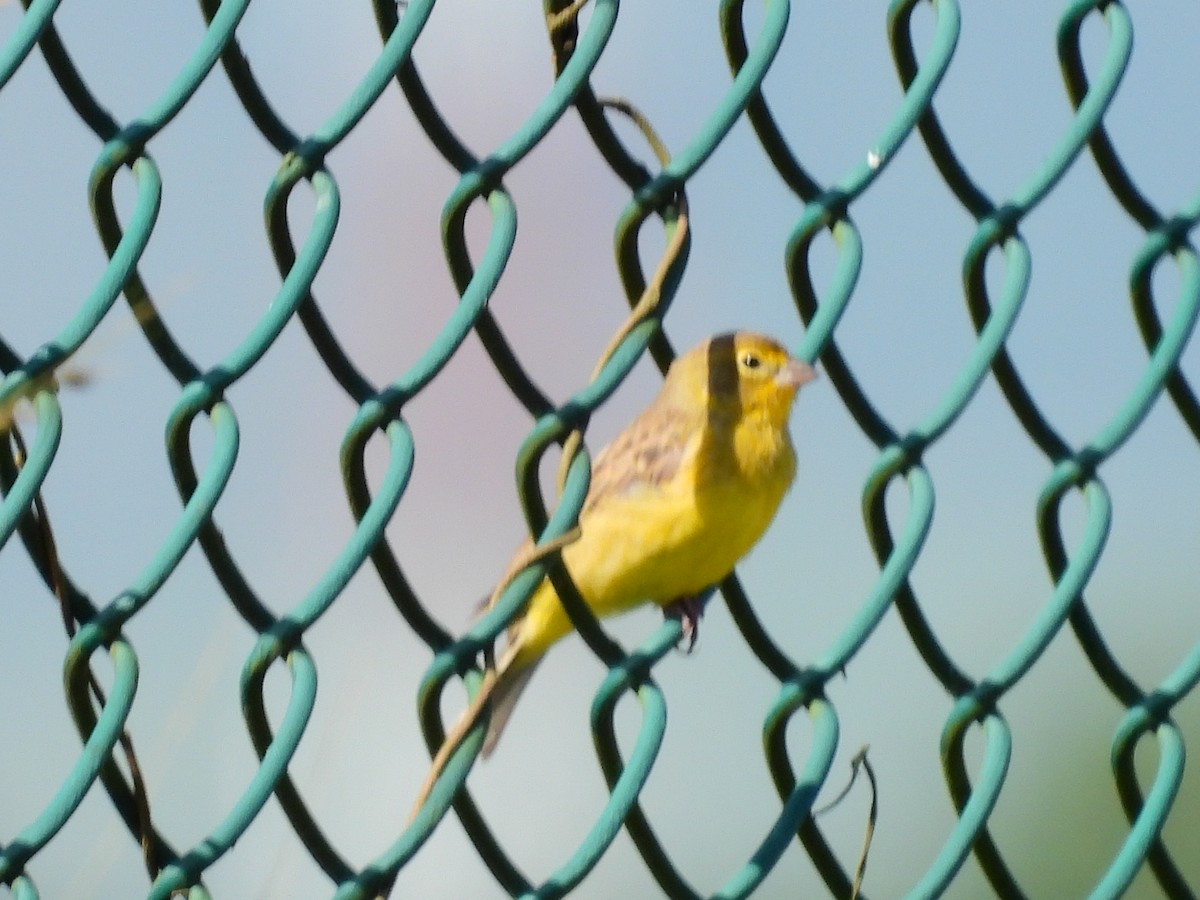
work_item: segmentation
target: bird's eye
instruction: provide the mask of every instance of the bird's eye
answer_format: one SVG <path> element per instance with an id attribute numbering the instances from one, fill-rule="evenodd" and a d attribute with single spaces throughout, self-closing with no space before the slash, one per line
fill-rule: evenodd
<path id="1" fill-rule="evenodd" d="M 742 357 L 742 363 L 745 368 L 753 370 L 758 368 L 761 364 L 761 359 L 753 353 L 747 352 Z"/>

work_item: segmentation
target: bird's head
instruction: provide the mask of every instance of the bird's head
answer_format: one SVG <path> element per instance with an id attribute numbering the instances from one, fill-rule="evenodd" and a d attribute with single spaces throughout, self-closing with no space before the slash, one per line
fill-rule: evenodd
<path id="1" fill-rule="evenodd" d="M 710 412 L 737 418 L 759 415 L 764 416 L 774 425 L 782 427 L 787 420 L 792 403 L 800 387 L 817 376 L 810 365 L 792 357 L 780 343 L 769 337 L 752 332 L 740 331 L 715 336 L 676 359 L 668 376 L 668 382 L 675 381 L 678 387 L 693 395 L 706 397 Z"/>

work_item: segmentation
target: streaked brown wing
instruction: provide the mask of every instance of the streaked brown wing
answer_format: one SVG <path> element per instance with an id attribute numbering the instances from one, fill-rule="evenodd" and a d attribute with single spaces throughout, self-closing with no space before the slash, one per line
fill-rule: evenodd
<path id="1" fill-rule="evenodd" d="M 690 415 L 676 407 L 652 404 L 611 443 L 601 451 L 594 462 L 590 489 L 583 508 L 585 513 L 609 497 L 626 494 L 643 487 L 661 485 L 675 477 L 689 449 L 689 442 L 699 431 L 695 414 Z"/>
<path id="2" fill-rule="evenodd" d="M 608 497 L 623 495 L 642 487 L 664 484 L 676 476 L 689 448 L 689 442 L 700 431 L 696 417 L 674 407 L 652 404 L 619 435 L 599 453 L 594 461 L 590 488 L 581 515 Z M 500 582 L 502 584 L 524 565 L 534 546 L 533 541 L 527 538 L 515 553 Z M 493 596 L 488 596 L 479 606 L 477 615 L 481 615 L 492 607 Z M 515 622 L 509 632 L 517 627 Z"/>

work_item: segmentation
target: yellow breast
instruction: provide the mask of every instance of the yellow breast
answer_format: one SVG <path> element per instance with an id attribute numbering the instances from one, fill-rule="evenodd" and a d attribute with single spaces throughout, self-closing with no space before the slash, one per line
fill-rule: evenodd
<path id="1" fill-rule="evenodd" d="M 698 592 L 724 578 L 759 539 L 774 516 L 795 472 L 795 456 L 785 431 L 743 428 L 732 434 L 706 435 L 674 478 L 662 484 L 607 498 L 580 518 L 581 537 L 562 551 L 565 564 L 585 600 L 598 617 L 613 615 L 648 601 L 662 605 Z M 534 595 L 521 626 L 522 656 L 532 661 L 572 628 L 553 588 L 547 580 Z"/>

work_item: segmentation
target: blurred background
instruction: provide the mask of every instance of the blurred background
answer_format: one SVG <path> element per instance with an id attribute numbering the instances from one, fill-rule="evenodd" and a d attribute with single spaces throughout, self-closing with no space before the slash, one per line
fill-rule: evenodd
<path id="1" fill-rule="evenodd" d="M 326 161 L 343 194 L 338 230 L 313 292 L 344 347 L 378 384 L 400 377 L 436 335 L 458 300 L 441 252 L 438 215 L 456 180 L 393 87 Z M 202 365 L 214 365 L 254 328 L 280 286 L 262 226 L 263 196 L 281 160 L 250 123 L 219 66 L 149 149 L 163 174 L 163 205 L 140 269 L 173 333 Z M 972 678 L 983 678 L 1022 637 L 1053 592 L 1035 529 L 1035 501 L 1050 471 L 989 378 L 957 424 L 925 456 L 938 496 L 933 527 L 911 579 L 923 610 L 949 653 Z M 415 713 L 416 687 L 430 660 L 366 566 L 305 639 L 319 668 L 318 704 L 290 771 L 331 841 L 358 866 L 395 840 L 428 764 Z M 65 568 L 103 605 L 147 565 L 181 510 L 164 451 L 163 424 L 179 394 L 120 301 L 71 364 L 90 377 L 86 387 L 62 392 L 66 431 L 43 491 Z M 874 406 L 902 432 L 941 400 L 976 340 L 961 294 L 961 261 L 975 224 L 944 187 L 919 140 L 910 140 L 851 211 L 865 242 L 863 271 L 835 338 Z M 258 764 L 240 713 L 238 676 L 257 635 L 237 617 L 197 549 L 126 629 L 142 668 L 129 728 L 143 767 L 156 824 L 179 849 L 199 843 L 243 793 Z M 302 600 L 353 532 L 338 466 L 338 445 L 356 412 L 293 321 L 262 361 L 227 393 L 243 429 L 238 464 L 215 515 L 250 582 L 279 616 Z M 386 534 L 416 592 L 448 631 L 461 632 L 523 535 L 512 458 L 531 425 L 473 337 L 405 411 L 416 438 L 416 469 Z M 1043 412 L 1074 447 L 1086 443 L 1112 416 L 1146 367 L 1126 288 L 1131 261 L 1143 240 L 1084 155 L 1021 227 L 1034 257 L 1031 289 L 1007 347 Z M 711 604 L 694 655 L 671 654 L 655 671 L 669 703 L 669 730 L 642 802 L 668 853 L 700 894 L 715 892 L 752 854 L 779 812 L 761 749 L 761 725 L 779 686 L 747 649 L 719 600 Z M 580 388 L 627 311 L 612 258 L 613 225 L 629 198 L 570 113 L 505 180 L 519 210 L 517 245 L 489 306 L 539 384 L 558 402 Z M 1000 706 L 1014 732 L 1013 765 L 991 821 L 999 848 L 1030 897 L 1086 896 L 1128 833 L 1110 772 L 1111 735 L 1123 715 L 1066 629 Z M 59 332 L 92 289 L 107 261 L 88 212 L 87 177 L 101 145 L 70 108 L 36 50 L 0 94 L 0 333 L 24 357 Z M 1115 503 L 1112 534 L 1085 597 L 1115 655 L 1147 691 L 1200 641 L 1195 558 L 1200 530 L 1200 456 L 1178 413 L 1164 400 L 1101 472 Z M 762 622 L 796 661 L 816 659 L 846 627 L 879 576 L 859 511 L 863 482 L 877 455 L 824 378 L 804 390 L 792 422 L 801 470 L 773 528 L 739 569 Z M 956 819 L 939 763 L 939 737 L 951 704 L 890 612 L 829 693 L 841 719 L 840 753 L 819 805 L 841 791 L 852 755 L 869 744 L 882 806 L 864 889 L 879 898 L 905 895 L 933 862 Z M 677 349 L 734 326 L 765 330 L 796 348 L 803 332 L 786 283 L 783 248 L 802 211 L 742 119 L 689 185 L 694 246 L 665 327 Z M 577 847 L 607 797 L 588 729 L 588 705 L 605 671 L 578 640 L 566 640 L 545 661 L 492 761 L 476 766 L 469 785 L 502 842 L 530 878 L 540 882 Z M 1029 180 L 1073 115 L 1057 66 L 1055 3 L 964 4 L 961 39 L 935 105 L 960 160 L 998 203 Z M 901 100 L 880 4 L 798 4 L 764 90 L 799 160 L 825 185 L 861 164 Z M 0 552 L 0 706 L 9 725 L 0 744 L 0 844 L 36 818 L 75 761 L 81 746 L 61 693 L 65 639 L 55 603 L 15 539 Z M 478 157 L 514 133 L 551 86 L 550 50 L 539 5 L 441 2 L 413 56 L 439 111 Z M 1136 5 L 1134 56 L 1105 124 L 1140 190 L 1168 214 L 1200 189 L 1195 59 L 1200 7 L 1165 1 Z M 629 97 L 677 152 L 694 137 L 730 84 L 715 10 L 682 0 L 626 4 L 592 82 L 598 92 Z M 279 114 L 300 134 L 316 129 L 356 86 L 381 48 L 369 5 L 255 0 L 236 33 L 256 77 Z M 205 23 L 194 4 L 65 2 L 53 20 L 90 89 L 122 124 L 152 105 L 201 39 Z M 130 898 L 148 890 L 139 851 L 98 787 L 28 869 L 44 897 Z M 239 843 L 204 876 L 215 897 L 326 898 L 333 891 L 272 800 Z M 451 814 L 397 881 L 396 897 L 492 897 L 500 891 Z M 624 833 L 574 896 L 589 898 L 657 896 L 657 887 Z M 1190 884 L 1200 884 L 1200 780 L 1189 769 L 1164 837 Z M 599 447 L 654 395 L 660 376 L 647 358 L 590 423 L 589 444 Z M 861 784 L 818 823 L 848 869 L 858 857 L 869 799 Z M 825 896 L 824 887 L 798 843 L 789 849 L 756 897 Z M 610 624 L 628 647 L 656 629 L 660 615 L 645 610 Z M 975 861 L 967 861 L 948 896 L 991 896 Z M 1084 27 L 1084 61 L 1095 70 L 1108 42 L 1102 18 Z M 1160 315 L 1168 316 L 1180 280 L 1168 262 L 1154 280 Z M 281 665 L 267 678 L 268 707 L 278 722 L 291 687 Z M 302 186 L 290 202 L 292 233 L 302 242 L 314 204 Z M 1194 693 L 1175 712 L 1194 748 L 1200 711 Z M 818 290 L 832 271 L 833 244 L 822 237 L 814 256 Z M 467 226 L 476 255 L 488 236 L 487 210 L 474 209 Z M 652 269 L 664 239 L 652 222 L 642 237 L 644 267 Z M 0 41 L 13 33 L 24 13 L 12 0 L 0 5 Z M 1137 754 L 1144 785 L 1154 776 L 1158 750 L 1149 739 Z M 620 734 L 632 741 L 640 714 L 631 701 L 619 709 Z M 790 731 L 793 759 L 802 759 L 810 736 L 801 715 Z M 1074 497 L 1065 510 L 1068 540 L 1078 537 L 1085 507 Z M 203 417 L 192 429 L 198 467 L 212 441 Z M 117 179 L 118 208 L 128 214 L 135 192 L 127 172 Z M 934 13 L 917 10 L 918 49 L 929 45 Z M 1162 896 L 1144 871 L 1129 896 Z M 387 452 L 378 439 L 367 455 L 378 476 Z M 899 523 L 908 501 L 898 489 L 888 506 Z M 1186 375 L 1200 366 L 1194 345 L 1181 362 Z"/>

